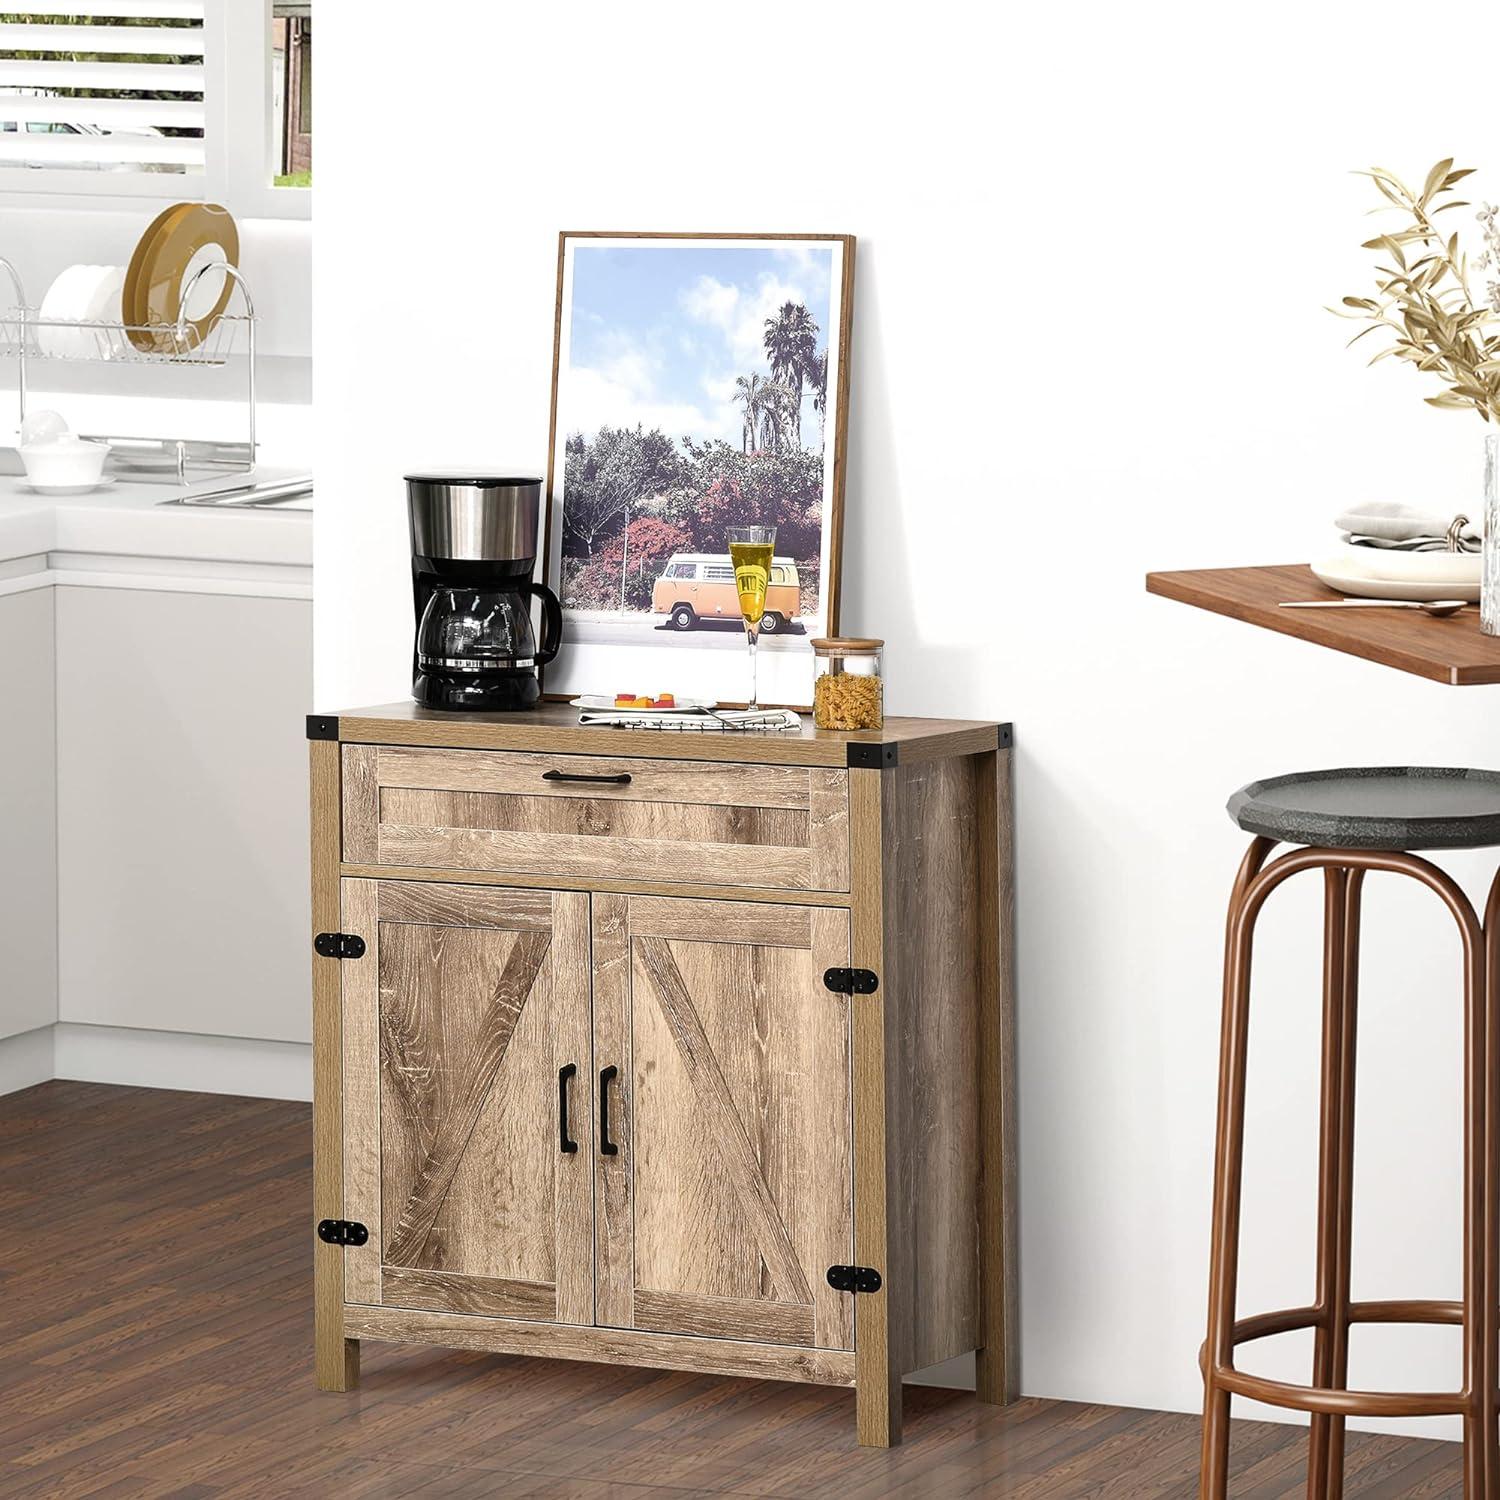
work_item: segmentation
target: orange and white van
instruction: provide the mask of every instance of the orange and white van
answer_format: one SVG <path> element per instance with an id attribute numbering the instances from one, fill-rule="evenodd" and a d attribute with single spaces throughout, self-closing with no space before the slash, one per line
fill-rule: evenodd
<path id="1" fill-rule="evenodd" d="M 741 619 L 741 613 L 733 566 L 727 554 L 674 554 L 653 586 L 652 612 L 669 615 L 674 628 L 685 631 L 694 628 L 700 619 Z M 785 632 L 800 612 L 800 581 L 794 560 L 778 556 L 773 560 L 760 632 L 766 634 Z"/>

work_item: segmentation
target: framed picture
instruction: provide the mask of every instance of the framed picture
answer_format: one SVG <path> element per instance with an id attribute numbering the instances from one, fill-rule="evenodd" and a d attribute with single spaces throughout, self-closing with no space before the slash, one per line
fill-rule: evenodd
<path id="1" fill-rule="evenodd" d="M 564 232 L 560 237 L 544 574 L 564 605 L 564 647 L 545 677 L 548 697 L 629 692 L 743 702 L 750 691 L 746 641 L 727 538 L 731 526 L 775 525 L 776 537 L 758 644 L 760 702 L 806 708 L 812 702 L 812 638 L 837 632 L 855 240 L 852 236 Z"/>

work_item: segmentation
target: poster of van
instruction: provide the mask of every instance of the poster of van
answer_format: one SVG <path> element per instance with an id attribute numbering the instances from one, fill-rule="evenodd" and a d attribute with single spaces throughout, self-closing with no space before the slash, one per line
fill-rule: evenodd
<path id="1" fill-rule="evenodd" d="M 812 702 L 812 639 L 836 632 L 854 239 L 845 235 L 753 236 L 573 233 L 561 235 L 544 574 L 564 604 L 564 648 L 544 677 L 548 696 L 666 692 L 736 704 L 749 692 L 745 632 L 726 538 L 730 526 L 774 525 L 776 540 L 758 646 L 760 702 L 806 708 Z"/>

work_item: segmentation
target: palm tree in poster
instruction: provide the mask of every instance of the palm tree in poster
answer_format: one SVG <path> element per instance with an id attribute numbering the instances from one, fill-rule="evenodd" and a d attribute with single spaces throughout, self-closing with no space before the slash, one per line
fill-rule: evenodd
<path id="1" fill-rule="evenodd" d="M 762 388 L 761 448 L 778 453 L 787 446 L 787 437 L 796 430 L 801 398 L 788 386 L 776 381 L 764 381 Z"/>
<path id="2" fill-rule="evenodd" d="M 776 315 L 765 320 L 764 344 L 774 377 L 791 391 L 794 400 L 791 429 L 797 444 L 801 444 L 801 406 L 804 381 L 811 378 L 817 353 L 818 326 L 804 304 L 786 301 Z"/>
<path id="3" fill-rule="evenodd" d="M 771 382 L 757 373 L 736 377 L 733 400 L 743 407 L 742 451 L 747 454 L 757 445 L 757 432 L 762 425 L 767 406 L 771 399 L 770 390 Z"/>
<path id="4" fill-rule="evenodd" d="M 828 366 L 828 352 L 826 347 L 815 356 L 810 377 L 813 407 L 818 416 L 820 452 L 826 447 L 826 421 Z"/>

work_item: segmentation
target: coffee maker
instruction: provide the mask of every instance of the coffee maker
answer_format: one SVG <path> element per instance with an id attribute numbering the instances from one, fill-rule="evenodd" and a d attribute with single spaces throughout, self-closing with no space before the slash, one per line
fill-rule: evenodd
<path id="1" fill-rule="evenodd" d="M 413 696 L 418 705 L 438 710 L 511 711 L 533 708 L 541 698 L 537 668 L 555 658 L 562 638 L 562 615 L 559 600 L 549 588 L 533 581 L 543 481 L 539 478 L 486 476 L 469 471 L 406 474 L 412 554 L 412 571 L 416 625 Z M 542 640 L 538 646 L 531 623 L 530 602 L 534 596 L 542 603 Z"/>

